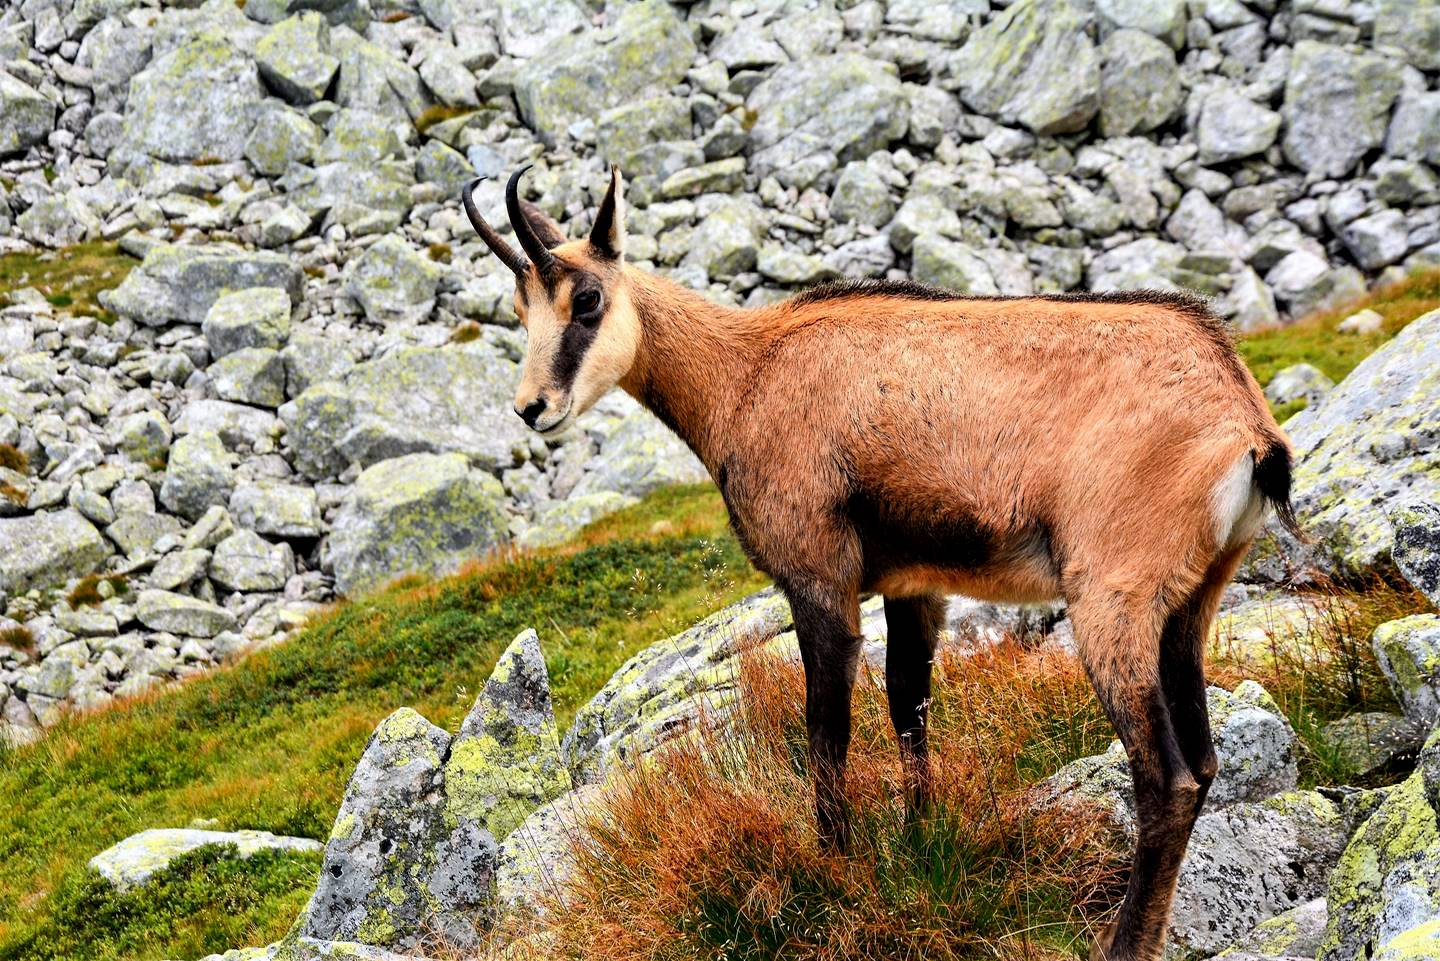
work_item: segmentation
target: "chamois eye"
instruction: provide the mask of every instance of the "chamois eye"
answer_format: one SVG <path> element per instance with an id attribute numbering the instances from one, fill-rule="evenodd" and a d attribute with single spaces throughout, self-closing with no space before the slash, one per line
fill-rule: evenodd
<path id="1" fill-rule="evenodd" d="M 591 323 L 598 321 L 598 316 L 594 316 L 597 312 L 600 305 L 600 294 L 594 290 L 583 290 L 575 295 L 572 307 L 572 316 L 576 319 Z"/>

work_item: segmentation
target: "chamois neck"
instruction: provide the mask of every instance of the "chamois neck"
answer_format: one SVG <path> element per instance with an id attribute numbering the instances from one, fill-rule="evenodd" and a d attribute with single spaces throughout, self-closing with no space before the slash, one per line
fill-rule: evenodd
<path id="1" fill-rule="evenodd" d="M 712 473 L 724 457 L 727 425 L 740 395 L 762 353 L 770 332 L 762 311 L 722 306 L 669 280 L 627 266 L 626 280 L 642 333 L 634 365 L 619 385 L 655 414 L 688 443 Z"/>

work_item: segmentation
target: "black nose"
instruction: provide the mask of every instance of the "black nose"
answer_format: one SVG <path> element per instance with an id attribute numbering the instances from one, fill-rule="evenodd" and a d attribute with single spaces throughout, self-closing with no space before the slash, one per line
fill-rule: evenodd
<path id="1" fill-rule="evenodd" d="M 533 428 L 540 415 L 544 413 L 548 407 L 548 402 L 543 398 L 537 398 L 522 409 L 516 407 L 515 411 L 524 421 L 527 425 Z"/>

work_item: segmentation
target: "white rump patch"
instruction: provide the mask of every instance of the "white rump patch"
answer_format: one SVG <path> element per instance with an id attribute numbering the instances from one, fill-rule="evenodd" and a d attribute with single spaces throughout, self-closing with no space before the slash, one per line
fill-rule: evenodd
<path id="1" fill-rule="evenodd" d="M 1222 547 L 1236 546 L 1249 540 L 1257 534 L 1264 519 L 1265 503 L 1254 483 L 1254 452 L 1246 452 L 1219 480 L 1212 492 L 1212 507 L 1214 515 L 1216 544 Z"/>

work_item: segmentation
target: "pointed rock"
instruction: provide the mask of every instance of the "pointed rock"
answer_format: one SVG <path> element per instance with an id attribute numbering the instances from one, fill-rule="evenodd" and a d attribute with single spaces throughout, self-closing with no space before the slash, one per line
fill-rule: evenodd
<path id="1" fill-rule="evenodd" d="M 561 759 L 547 672 L 535 630 L 529 629 L 520 634 L 503 653 L 463 723 L 444 768 L 447 811 L 459 824 L 474 823 L 497 839 L 504 839 L 534 811 L 570 789 L 570 777 Z"/>

